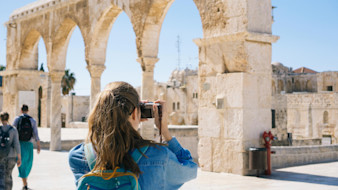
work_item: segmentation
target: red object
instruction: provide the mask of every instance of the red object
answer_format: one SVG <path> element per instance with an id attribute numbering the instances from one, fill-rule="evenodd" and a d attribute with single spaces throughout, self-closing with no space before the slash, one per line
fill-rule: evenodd
<path id="1" fill-rule="evenodd" d="M 266 175 L 271 175 L 271 143 L 274 138 L 274 137 L 271 132 L 272 131 L 266 132 L 266 130 L 263 134 L 263 138 L 265 142 L 265 146 L 267 150 L 267 170 L 265 172 Z"/>

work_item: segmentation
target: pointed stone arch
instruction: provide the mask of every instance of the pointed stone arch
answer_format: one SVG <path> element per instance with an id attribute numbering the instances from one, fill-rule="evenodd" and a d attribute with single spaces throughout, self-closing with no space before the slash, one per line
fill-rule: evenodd
<path id="1" fill-rule="evenodd" d="M 293 89 L 292 91 L 292 85 L 290 80 L 288 80 L 287 83 L 287 90 L 286 88 L 287 92 L 288 93 L 292 93 Z"/>
<path id="2" fill-rule="evenodd" d="M 294 91 L 296 92 L 300 92 L 301 90 L 301 85 L 299 80 L 296 80 L 295 82 Z"/>
<path id="3" fill-rule="evenodd" d="M 108 7 L 105 11 L 104 10 L 93 27 L 94 28 L 90 41 L 88 48 L 86 48 L 86 56 L 87 64 L 100 64 L 104 65 L 106 57 L 106 51 L 109 35 L 111 31 L 113 25 L 118 17 L 122 11 L 122 9 L 116 6 L 110 5 L 112 6 Z"/>
<path id="4" fill-rule="evenodd" d="M 50 58 L 48 61 L 48 68 L 50 71 L 54 70 L 58 70 L 60 71 L 65 69 L 66 63 L 66 58 L 69 41 L 76 26 L 78 26 L 81 32 L 82 38 L 84 41 L 85 47 L 86 45 L 86 41 L 84 37 L 84 33 L 83 32 L 77 23 L 73 20 L 69 18 L 65 18 L 57 28 L 55 31 L 56 31 L 52 36 L 52 46 L 50 54 Z"/>
<path id="5" fill-rule="evenodd" d="M 282 93 L 280 92 L 284 91 L 284 84 L 282 80 L 278 80 L 278 93 Z"/>
<path id="6" fill-rule="evenodd" d="M 46 47 L 45 39 L 42 36 L 37 30 L 33 29 L 34 30 L 30 30 L 25 37 L 21 48 L 19 64 L 18 63 L 17 69 L 36 70 L 38 69 L 38 47 L 40 38 L 42 37 L 43 41 L 44 42 Z"/>
<path id="7" fill-rule="evenodd" d="M 328 124 L 329 122 L 329 115 L 328 111 L 324 111 L 323 116 L 323 124 Z"/>
<path id="8" fill-rule="evenodd" d="M 276 85 L 274 80 L 272 80 L 272 95 L 275 95 L 276 93 Z"/>
<path id="9" fill-rule="evenodd" d="M 311 80 L 308 80 L 306 83 L 306 91 L 308 92 L 312 92 L 313 90 L 312 84 Z"/>

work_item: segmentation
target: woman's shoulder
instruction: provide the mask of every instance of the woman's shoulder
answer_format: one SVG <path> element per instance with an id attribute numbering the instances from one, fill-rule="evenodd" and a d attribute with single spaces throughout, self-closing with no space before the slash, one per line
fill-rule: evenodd
<path id="1" fill-rule="evenodd" d="M 162 160 L 167 158 L 170 150 L 168 148 L 166 145 L 151 145 L 153 146 L 149 146 L 145 154 L 148 158 L 155 159 L 160 159 Z"/>
<path id="2" fill-rule="evenodd" d="M 72 148 L 69 152 L 69 163 L 71 163 L 76 162 L 81 160 L 82 162 L 84 159 L 84 144 L 82 143 L 80 144 L 79 144 Z"/>

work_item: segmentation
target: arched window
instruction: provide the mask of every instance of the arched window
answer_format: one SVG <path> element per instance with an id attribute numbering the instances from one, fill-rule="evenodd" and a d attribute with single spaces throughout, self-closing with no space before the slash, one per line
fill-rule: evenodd
<path id="1" fill-rule="evenodd" d="M 301 86 L 299 81 L 297 80 L 295 83 L 295 90 L 296 92 L 300 92 L 301 90 Z"/>
<path id="2" fill-rule="evenodd" d="M 278 93 L 281 93 L 279 92 L 284 91 L 284 85 L 282 80 L 279 80 L 278 83 Z"/>
<path id="3" fill-rule="evenodd" d="M 310 80 L 308 80 L 306 84 L 306 88 L 307 92 L 312 92 L 312 84 Z"/>
<path id="4" fill-rule="evenodd" d="M 287 84 L 287 93 L 292 93 L 292 86 L 291 81 L 288 81 Z"/>
<path id="5" fill-rule="evenodd" d="M 324 111 L 323 118 L 323 122 L 324 124 L 328 124 L 329 122 L 329 115 L 327 111 Z"/>
<path id="6" fill-rule="evenodd" d="M 276 93 L 276 88 L 275 83 L 272 79 L 272 95 L 275 95 Z"/>

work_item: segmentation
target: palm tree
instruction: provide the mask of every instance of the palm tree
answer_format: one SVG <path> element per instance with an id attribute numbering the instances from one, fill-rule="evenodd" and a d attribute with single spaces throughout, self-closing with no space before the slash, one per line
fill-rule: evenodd
<path id="1" fill-rule="evenodd" d="M 61 83 L 62 93 L 64 95 L 68 95 L 70 91 L 74 89 L 74 86 L 76 82 L 75 75 L 73 72 L 72 74 L 68 68 L 66 71 L 65 69 L 65 74 L 62 79 Z"/>

